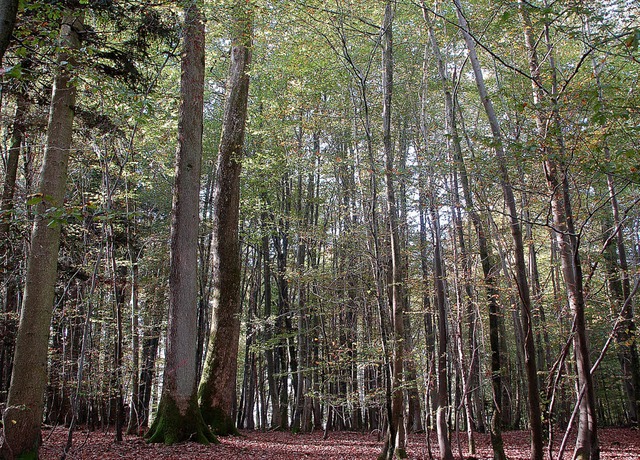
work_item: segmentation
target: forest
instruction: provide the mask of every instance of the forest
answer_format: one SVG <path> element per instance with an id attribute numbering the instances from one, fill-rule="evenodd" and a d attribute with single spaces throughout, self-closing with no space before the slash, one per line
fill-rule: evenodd
<path id="1" fill-rule="evenodd" d="M 640 6 L 636 0 L 97 0 L 0 0 L 0 289 L 0 458 L 369 458 L 585 460 L 640 458 L 640 363 L 635 315 L 640 278 Z M 276 450 L 293 439 L 305 444 L 305 451 Z M 117 455 L 106 457 L 106 446 L 122 446 Z"/>

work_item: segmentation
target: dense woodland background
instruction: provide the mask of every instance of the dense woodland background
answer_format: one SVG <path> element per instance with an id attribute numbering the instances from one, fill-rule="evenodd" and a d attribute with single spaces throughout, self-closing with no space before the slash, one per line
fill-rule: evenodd
<path id="1" fill-rule="evenodd" d="M 634 314 L 640 262 L 640 6 L 633 0 L 556 1 L 458 0 L 445 2 L 361 0 L 229 1 L 203 1 L 199 8 L 206 19 L 203 140 L 197 252 L 195 380 L 200 382 L 209 345 L 213 298 L 231 287 L 240 294 L 239 341 L 233 404 L 227 409 L 237 429 L 380 431 L 388 437 L 384 455 L 402 455 L 404 431 L 438 430 L 442 458 L 452 458 L 446 431 L 491 432 L 495 458 L 500 458 L 501 430 L 532 429 L 532 457 L 540 458 L 548 445 L 572 451 L 562 440 L 567 427 L 579 426 L 574 458 L 597 458 L 597 426 L 638 426 L 640 398 L 640 367 Z M 49 328 L 44 423 L 144 434 L 161 400 L 169 308 L 170 235 L 180 103 L 181 57 L 190 2 L 104 0 L 23 2 L 4 59 L 0 114 L 2 154 L 0 401 L 7 402 L 35 220 L 61 229 L 52 317 Z M 250 22 L 250 81 L 244 151 L 235 151 L 230 160 L 241 165 L 239 215 L 239 285 L 215 283 L 230 266 L 214 264 L 215 232 L 218 205 L 215 190 L 231 55 L 229 50 L 241 21 Z M 77 92 L 64 205 L 51 205 L 37 186 L 46 148 L 53 81 L 65 72 Z M 60 26 L 69 15 L 82 19 L 75 48 L 61 42 Z M 234 333 L 215 346 L 233 348 Z"/>

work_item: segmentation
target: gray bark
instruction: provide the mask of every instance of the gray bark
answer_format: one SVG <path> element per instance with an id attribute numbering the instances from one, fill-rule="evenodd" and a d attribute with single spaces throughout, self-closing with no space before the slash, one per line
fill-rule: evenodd
<path id="1" fill-rule="evenodd" d="M 574 227 L 567 172 L 562 170 L 562 159 L 566 154 L 562 137 L 556 98 L 555 71 L 551 47 L 548 54 L 550 60 L 552 85 L 551 98 L 547 98 L 543 90 L 541 69 L 536 48 L 536 42 L 528 9 L 529 5 L 519 0 L 520 10 L 531 75 L 533 100 L 538 109 L 534 112 L 538 133 L 540 138 L 544 172 L 551 199 L 551 207 L 554 235 L 558 248 L 568 303 L 574 317 L 574 350 L 577 373 L 577 388 L 579 412 L 579 422 L 573 460 L 599 460 L 599 449 L 594 386 L 590 370 L 591 366 L 586 331 L 582 268 L 578 251 L 579 239 Z M 555 140 L 550 137 L 547 126 L 552 126 L 556 129 Z M 550 101 L 550 110 L 545 110 L 543 106 Z M 545 35 L 548 41 L 548 30 Z"/>
<path id="2" fill-rule="evenodd" d="M 231 58 L 222 130 L 213 196 L 214 217 L 212 235 L 213 298 L 211 328 L 206 357 L 198 391 L 199 404 L 206 422 L 211 425 L 214 432 L 223 435 L 237 432 L 232 411 L 234 406 L 241 305 L 240 301 L 241 277 L 238 229 L 241 161 L 243 153 L 249 84 L 249 69 L 251 58 L 251 39 L 252 29 L 250 5 L 243 1 L 234 3 Z"/>
<path id="3" fill-rule="evenodd" d="M 531 460 L 543 460 L 543 441 L 540 403 L 531 306 L 530 290 L 526 273 L 527 269 L 525 259 L 522 232 L 515 199 L 506 164 L 506 154 L 499 122 L 486 88 L 484 79 L 475 48 L 475 43 L 469 32 L 468 24 L 463 14 L 460 0 L 454 0 L 457 10 L 460 27 L 469 52 L 469 59 L 472 65 L 479 94 L 489 122 L 494 142 L 495 156 L 498 162 L 501 184 L 509 215 L 511 232 L 514 245 L 515 269 L 516 281 L 520 298 L 522 326 L 524 333 L 523 353 L 528 387 L 528 398 L 529 420 L 531 432 Z"/>
<path id="4" fill-rule="evenodd" d="M 202 148 L 204 78 L 204 20 L 197 5 L 193 3 L 185 7 L 183 50 L 181 66 L 181 100 L 176 159 L 176 172 L 173 199 L 170 247 L 169 310 L 162 394 L 157 415 L 147 435 L 150 442 L 163 442 L 167 444 L 191 440 L 207 444 L 216 440 L 204 423 L 197 404 L 196 355 L 198 302 L 197 267 L 198 232 L 199 226 L 199 201 Z"/>
<path id="5" fill-rule="evenodd" d="M 392 282 L 391 293 L 393 350 L 392 359 L 392 378 L 391 419 L 389 423 L 389 431 L 387 457 L 407 458 L 406 447 L 406 435 L 404 417 L 404 401 L 402 388 L 404 381 L 404 320 L 405 302 L 404 285 L 405 281 L 404 264 L 402 257 L 401 239 L 399 235 L 398 214 L 395 195 L 395 166 L 391 132 L 391 116 L 393 84 L 393 40 L 392 29 L 394 14 L 394 2 L 387 1 L 384 14 L 382 48 L 383 52 L 383 109 L 382 113 L 383 123 L 383 146 L 385 158 L 385 174 L 388 221 L 391 244 L 391 278 Z"/>
<path id="6" fill-rule="evenodd" d="M 43 199 L 37 209 L 31 237 L 31 251 L 28 258 L 24 297 L 15 350 L 15 361 L 7 406 L 3 418 L 5 437 L 2 447 L 2 455 L 6 457 L 25 455 L 36 455 L 41 441 L 41 428 L 44 400 L 44 392 L 47 381 L 47 357 L 50 321 L 53 307 L 61 224 L 52 220 L 47 210 L 63 207 L 72 134 L 76 88 L 71 82 L 74 73 L 72 50 L 78 48 L 80 43 L 78 31 L 82 26 L 82 17 L 69 13 L 63 17 L 60 35 L 61 50 L 58 57 L 59 68 L 54 82 L 44 158 L 37 195 Z"/>

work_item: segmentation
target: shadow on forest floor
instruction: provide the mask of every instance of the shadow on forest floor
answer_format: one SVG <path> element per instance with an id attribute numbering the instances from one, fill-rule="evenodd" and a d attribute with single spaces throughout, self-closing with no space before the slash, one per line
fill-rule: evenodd
<path id="1" fill-rule="evenodd" d="M 219 445 L 204 446 L 193 443 L 183 443 L 172 446 L 145 443 L 141 437 L 127 435 L 121 444 L 114 443 L 114 432 L 80 430 L 75 433 L 73 447 L 67 459 L 220 459 L 224 460 L 247 459 L 291 459 L 356 460 L 375 459 L 383 444 L 373 435 L 350 432 L 331 432 L 325 441 L 321 432 L 297 435 L 286 432 L 269 432 L 243 431 L 243 436 L 222 438 Z M 631 429 L 614 428 L 600 430 L 601 460 L 640 460 L 640 431 Z M 505 450 L 510 460 L 529 460 L 529 433 L 523 431 L 504 432 Z M 53 430 L 49 429 L 42 432 L 45 440 L 39 458 L 46 460 L 59 459 L 67 437 L 66 429 L 59 427 Z M 408 454 L 411 459 L 430 459 L 426 435 L 410 435 Z M 477 454 L 471 458 L 492 459 L 489 436 L 476 433 Z M 456 459 L 460 458 L 460 448 L 464 458 L 469 458 L 466 448 L 466 433 L 461 433 L 452 437 L 452 445 Z M 437 459 L 437 441 L 433 433 L 430 441 L 433 457 Z M 563 458 L 571 458 L 571 440 Z M 557 451 L 560 440 L 555 447 Z M 558 432 L 557 437 L 563 436 Z"/>

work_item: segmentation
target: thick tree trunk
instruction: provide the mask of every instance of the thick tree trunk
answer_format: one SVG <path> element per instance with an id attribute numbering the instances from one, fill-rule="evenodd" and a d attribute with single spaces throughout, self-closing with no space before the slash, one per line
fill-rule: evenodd
<path id="1" fill-rule="evenodd" d="M 163 442 L 167 444 L 191 440 L 206 444 L 217 441 L 204 422 L 197 403 L 196 358 L 198 294 L 197 277 L 197 259 L 199 219 L 199 201 L 202 148 L 204 78 L 204 20 L 196 3 L 191 3 L 185 7 L 181 84 L 181 102 L 176 160 L 176 175 L 174 188 L 170 248 L 169 310 L 162 395 L 156 417 L 146 436 L 150 442 Z"/>
<path id="2" fill-rule="evenodd" d="M 1 451 L 5 457 L 36 455 L 41 441 L 41 428 L 44 392 L 47 381 L 47 356 L 50 324 L 54 298 L 61 225 L 46 214 L 48 209 L 63 207 L 73 124 L 76 86 L 71 84 L 73 65 L 72 51 L 78 48 L 80 42 L 78 32 L 82 27 L 82 18 L 73 14 L 68 14 L 63 18 L 60 36 L 61 50 L 57 61 L 61 63 L 59 72 L 54 81 L 46 145 L 38 192 L 43 201 L 37 206 L 37 217 L 33 227 L 23 303 L 15 350 L 15 361 L 7 406 L 3 416 L 5 436 Z"/>
<path id="3" fill-rule="evenodd" d="M 211 330 L 203 372 L 198 391 L 198 400 L 205 420 L 215 433 L 222 435 L 233 434 L 237 432 L 232 411 L 234 406 L 241 304 L 240 299 L 241 277 L 238 229 L 241 161 L 243 154 L 249 83 L 249 68 L 251 57 L 251 40 L 252 28 L 250 4 L 239 0 L 233 6 L 234 21 L 232 34 L 231 57 L 221 139 L 219 148 L 213 202 L 215 217 L 213 222 L 212 239 L 213 296 Z"/>
<path id="4" fill-rule="evenodd" d="M 0 65 L 10 42 L 11 35 L 13 31 L 19 6 L 19 0 L 0 0 Z"/>

